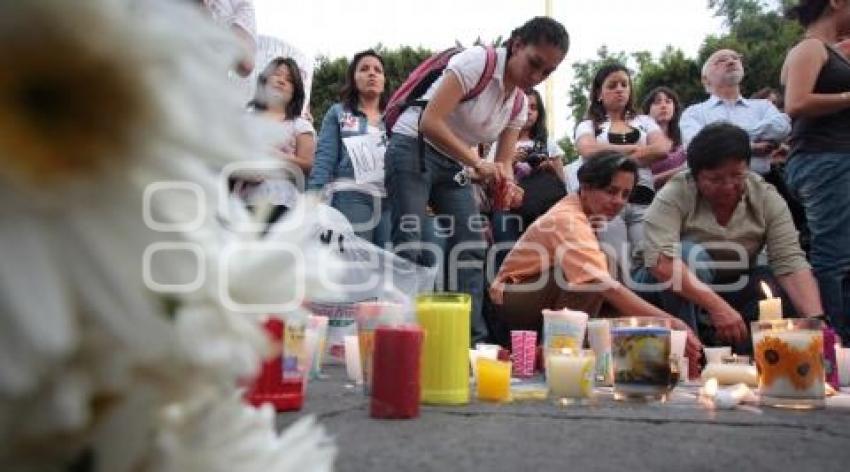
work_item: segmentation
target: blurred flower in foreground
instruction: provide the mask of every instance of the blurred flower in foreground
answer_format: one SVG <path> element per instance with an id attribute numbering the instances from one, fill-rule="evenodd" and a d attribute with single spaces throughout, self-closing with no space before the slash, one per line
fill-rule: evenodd
<path id="1" fill-rule="evenodd" d="M 288 245 L 301 249 L 301 259 L 272 254 L 254 271 L 251 258 L 240 259 L 229 269 L 241 304 L 273 292 L 284 299 L 328 291 L 321 269 L 333 256 L 310 235 L 315 204 L 303 199 L 295 215 L 261 239 L 257 231 L 226 231 L 222 227 L 243 228 L 250 218 L 240 207 L 218 198 L 224 187 L 212 170 L 246 158 L 262 157 L 264 145 L 246 131 L 238 100 L 225 75 L 238 49 L 229 33 L 218 29 L 191 3 L 171 0 L 0 1 L 0 159 L 0 362 L 0 469 L 25 470 L 193 471 L 328 470 L 336 452 L 323 430 L 307 419 L 277 436 L 271 412 L 249 408 L 236 400 L 236 383 L 251 376 L 268 347 L 254 315 L 223 304 L 221 255 L 232 248 Z M 166 301 L 146 285 L 146 275 L 159 280 L 183 280 L 194 271 L 202 283 Z M 161 243 L 183 245 L 194 258 L 174 254 L 152 258 L 144 271 L 145 251 Z M 176 183 L 199 192 L 167 191 L 146 199 L 153 184 Z M 150 220 L 166 225 L 183 224 L 165 230 L 152 227 Z"/>

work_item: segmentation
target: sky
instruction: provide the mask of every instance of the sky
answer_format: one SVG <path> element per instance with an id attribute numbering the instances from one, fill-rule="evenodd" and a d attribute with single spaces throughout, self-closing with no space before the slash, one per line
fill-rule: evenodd
<path id="1" fill-rule="evenodd" d="M 323 55 L 331 57 L 350 57 L 356 52 L 380 44 L 392 48 L 403 45 L 439 50 L 452 46 L 456 39 L 469 46 L 479 37 L 488 42 L 500 36 L 506 38 L 512 30 L 534 16 L 544 14 L 545 0 L 358 0 L 354 1 L 332 0 L 255 0 L 258 33 L 277 37 L 311 55 Z M 554 114 L 554 136 L 558 138 L 571 132 L 572 124 L 567 103 L 573 63 L 596 57 L 596 51 L 604 44 L 612 51 L 632 52 L 646 50 L 658 55 L 668 44 L 680 48 L 690 57 L 695 57 L 702 40 L 708 35 L 723 32 L 722 21 L 707 8 L 708 0 L 552 0 L 552 17 L 564 24 L 570 36 L 570 49 L 563 63 L 552 76 L 554 104 L 546 112 Z"/>

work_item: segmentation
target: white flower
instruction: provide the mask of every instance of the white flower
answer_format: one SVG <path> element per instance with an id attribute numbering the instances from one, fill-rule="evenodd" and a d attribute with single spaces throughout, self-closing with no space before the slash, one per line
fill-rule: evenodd
<path id="1" fill-rule="evenodd" d="M 63 469 L 84 451 L 91 451 L 100 470 L 258 470 L 261 463 L 283 470 L 303 470 L 304 460 L 315 470 L 329 470 L 335 452 L 319 429 L 306 422 L 278 437 L 268 416 L 238 403 L 233 396 L 237 381 L 252 373 L 268 347 L 254 316 L 224 306 L 220 257 L 224 249 L 249 244 L 262 250 L 268 243 L 244 226 L 252 218 L 239 206 L 219 196 L 223 184 L 213 172 L 237 160 L 263 157 L 263 143 L 245 129 L 237 96 L 224 74 L 239 49 L 229 32 L 219 29 L 190 2 L 167 0 L 27 0 L 0 3 L 0 147 L 0 345 L 0 468 Z M 293 297 L 325 292 L 325 277 L 312 265 L 330 257 L 329 249 L 311 242 L 310 232 L 296 227 L 288 231 L 274 230 L 272 241 L 300 247 L 308 263 L 237 265 L 229 276 L 244 304 L 263 293 L 283 292 Z M 182 281 L 200 276 L 200 284 L 185 293 L 170 294 L 175 303 L 149 289 L 145 274 L 158 281 Z M 142 270 L 146 250 L 162 243 L 178 243 L 193 250 L 193 259 L 173 254 L 152 258 L 148 273 Z M 152 184 L 177 181 L 199 192 L 164 191 L 143 204 Z M 168 225 L 199 218 L 191 228 L 162 230 L 143 218 L 143 208 L 153 221 Z M 264 291 L 250 291 L 260 272 Z M 179 420 L 164 420 L 179 411 Z M 303 291 L 293 290 L 300 278 Z"/>

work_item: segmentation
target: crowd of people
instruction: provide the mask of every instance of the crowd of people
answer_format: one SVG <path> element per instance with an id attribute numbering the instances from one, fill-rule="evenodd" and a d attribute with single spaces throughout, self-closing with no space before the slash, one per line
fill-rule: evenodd
<path id="1" fill-rule="evenodd" d="M 429 79 L 413 74 L 415 96 L 389 99 L 382 55 L 372 50 L 360 52 L 350 62 L 339 99 L 322 118 L 318 133 L 301 114 L 305 93 L 295 61 L 280 58 L 263 67 L 249 111 L 280 124 L 287 143 L 278 156 L 305 172 L 307 190 L 320 192 L 349 220 L 358 237 L 419 264 L 443 267 L 448 289 L 472 295 L 472 340 L 505 342 L 510 329 L 541 329 L 541 309 L 572 308 L 596 316 L 658 316 L 689 332 L 689 358 L 696 361 L 701 345 L 733 345 L 738 353 L 750 351 L 748 323 L 758 318 L 759 282 L 766 282 L 785 299 L 786 317 L 816 317 L 830 322 L 846 345 L 850 343 L 850 62 L 839 44 L 850 27 L 850 2 L 801 1 L 788 12 L 804 26 L 806 34 L 788 54 L 781 76 L 784 95 L 767 88 L 746 99 L 740 86 L 745 72 L 741 54 L 731 49 L 714 50 L 701 69 L 707 100 L 686 106 L 671 87 L 659 87 L 637 98 L 628 67 L 612 62 L 597 69 L 588 92 L 588 111 L 573 133 L 579 157 L 565 166 L 563 151 L 546 131 L 544 102 L 534 88 L 555 71 L 569 50 L 568 32 L 555 20 L 539 16 L 518 27 L 500 47 L 477 46 L 453 52 Z"/>

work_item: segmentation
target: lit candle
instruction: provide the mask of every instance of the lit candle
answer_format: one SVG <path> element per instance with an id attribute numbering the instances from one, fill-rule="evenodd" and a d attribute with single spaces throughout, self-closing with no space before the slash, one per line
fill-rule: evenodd
<path id="1" fill-rule="evenodd" d="M 759 320 L 762 321 L 782 319 L 782 300 L 778 297 L 774 297 L 770 288 L 763 280 L 761 283 L 762 290 L 767 298 L 759 301 Z"/>
<path id="2" fill-rule="evenodd" d="M 706 381 L 704 386 L 700 391 L 700 400 L 710 408 L 725 409 L 734 409 L 743 401 L 750 401 L 753 397 L 752 391 L 745 384 L 740 384 L 724 389 L 718 387 L 718 380 L 715 378 L 711 378 Z"/>
<path id="3" fill-rule="evenodd" d="M 375 418 L 414 418 L 418 416 L 421 390 L 420 380 L 421 349 L 424 332 L 417 326 L 409 325 L 396 327 L 380 326 L 375 329 L 374 336 L 372 391 L 370 410 L 370 415 Z"/>
<path id="4" fill-rule="evenodd" d="M 502 402 L 509 400 L 510 396 L 510 383 L 512 363 L 508 361 L 502 361 L 483 358 L 478 358 L 477 363 L 477 374 L 476 385 L 477 397 L 482 400 Z"/>
<path id="5" fill-rule="evenodd" d="M 596 366 L 596 358 L 592 351 L 587 350 L 576 352 L 569 350 L 549 352 L 546 379 L 550 395 L 559 398 L 581 399 L 592 397 Z"/>
<path id="6" fill-rule="evenodd" d="M 823 363 L 823 327 L 820 321 L 808 319 L 789 319 L 753 323 L 753 341 L 755 357 L 758 368 L 758 383 L 762 402 L 769 405 L 784 407 L 807 408 L 824 406 L 825 388 L 825 371 Z"/>

